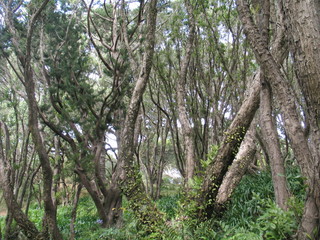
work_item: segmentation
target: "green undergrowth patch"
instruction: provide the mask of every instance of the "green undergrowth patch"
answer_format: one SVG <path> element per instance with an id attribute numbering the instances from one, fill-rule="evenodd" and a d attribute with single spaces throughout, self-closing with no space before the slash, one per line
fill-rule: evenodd
<path id="1" fill-rule="evenodd" d="M 76 240 L 93 240 L 97 239 L 120 240 L 150 240 L 154 239 L 175 240 L 190 240 L 194 239 L 211 240 L 266 240 L 286 240 L 291 239 L 297 228 L 303 211 L 305 189 L 301 175 L 297 169 L 288 169 L 288 176 L 289 186 L 293 195 L 288 204 L 290 210 L 284 211 L 277 207 L 274 201 L 274 196 L 270 171 L 265 171 L 255 174 L 245 176 L 233 194 L 230 201 L 226 206 L 226 210 L 221 218 L 210 219 L 204 222 L 199 222 L 195 219 L 192 219 L 185 214 L 190 206 L 181 204 L 184 202 L 184 196 L 177 191 L 163 195 L 160 199 L 156 201 L 156 205 L 163 214 L 165 223 L 161 235 L 147 235 L 144 228 L 139 227 L 138 221 L 125 198 L 123 204 L 123 224 L 121 228 L 111 228 L 107 229 L 101 228 L 101 222 L 99 218 L 94 204 L 89 196 L 84 196 L 80 198 L 77 214 L 77 219 L 75 223 Z M 72 210 L 72 206 L 59 206 L 57 217 L 59 227 L 63 235 L 64 239 L 68 239 L 70 235 L 70 218 Z M 34 204 L 30 206 L 28 215 L 40 230 L 43 216 L 43 211 L 38 205 Z M 5 217 L 0 217 L 0 224 L 2 232 L 4 234 Z"/>

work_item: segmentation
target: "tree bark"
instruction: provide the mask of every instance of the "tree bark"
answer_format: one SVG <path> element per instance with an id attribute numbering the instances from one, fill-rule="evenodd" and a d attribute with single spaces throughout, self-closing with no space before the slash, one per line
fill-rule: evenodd
<path id="1" fill-rule="evenodd" d="M 309 129 L 308 135 L 309 139 L 309 146 L 314 160 L 313 165 L 313 175 L 310 180 L 310 184 L 303 216 L 298 234 L 298 239 L 306 239 L 305 233 L 309 233 L 315 231 L 312 229 L 318 229 L 311 236 L 316 238 L 320 238 L 320 188 L 319 184 L 320 180 L 320 118 L 320 97 L 319 93 L 320 83 L 319 79 L 320 73 L 320 16 L 319 18 L 320 5 L 319 1 L 311 0 L 293 2 L 285 0 L 288 19 L 288 29 L 293 40 L 290 41 L 292 53 L 294 60 L 294 67 L 298 82 L 303 94 L 306 104 L 305 113 L 306 111 L 306 119 Z"/>
<path id="2" fill-rule="evenodd" d="M 261 130 L 262 136 L 266 145 L 266 150 L 269 157 L 270 164 L 271 168 L 272 178 L 274 189 L 276 204 L 281 208 L 285 210 L 288 208 L 287 204 L 290 196 L 287 185 L 285 169 L 284 163 L 284 159 L 281 154 L 279 138 L 277 132 L 275 120 L 272 114 L 272 106 L 271 89 L 268 83 L 263 78 L 261 79 L 262 89 L 260 95 L 260 118 Z"/>
<path id="3" fill-rule="evenodd" d="M 176 92 L 178 111 L 179 120 L 181 124 L 181 128 L 184 144 L 183 143 L 185 154 L 185 181 L 187 187 L 188 181 L 192 179 L 195 169 L 195 147 L 193 135 L 193 129 L 190 123 L 186 107 L 186 102 L 187 96 L 185 87 L 187 78 L 188 69 L 191 57 L 195 35 L 195 21 L 192 6 L 189 0 L 185 0 L 185 5 L 187 10 L 189 22 L 189 33 L 185 49 L 186 52 L 181 64 L 180 74 L 176 84 Z"/>
<path id="4" fill-rule="evenodd" d="M 9 160 L 10 150 L 10 145 L 9 132 L 4 122 L 0 122 L 0 131 L 1 135 L 0 142 L 0 185 L 3 192 L 3 196 L 4 198 L 9 212 L 22 230 L 28 239 L 40 239 L 42 236 L 38 229 L 36 227 L 34 223 L 30 221 L 26 214 L 22 211 L 17 201 L 13 191 L 13 185 L 11 182 L 11 178 L 10 173 L 12 172 L 12 168 Z"/>
<path id="5" fill-rule="evenodd" d="M 316 0 L 294 1 L 285 0 L 286 7 L 286 11 L 288 18 L 288 26 L 292 39 L 290 42 L 294 60 L 294 64 L 299 83 L 307 104 L 307 112 L 312 115 L 317 120 L 318 126 L 320 123 L 320 95 L 318 90 L 320 89 L 320 83 L 319 79 L 320 73 L 320 18 L 319 14 L 320 8 L 320 3 Z"/>
<path id="6" fill-rule="evenodd" d="M 319 211 L 318 202 L 320 192 L 319 189 L 319 169 L 317 169 L 317 160 L 313 157 L 308 145 L 308 141 L 301 126 L 292 91 L 279 66 L 265 44 L 251 17 L 248 3 L 243 0 L 237 0 L 239 14 L 245 30 L 248 39 L 255 53 L 258 63 L 265 69 L 268 74 L 268 78 L 280 106 L 280 110 L 284 121 L 285 128 L 291 143 L 296 158 L 303 174 L 306 179 L 306 183 L 308 187 L 308 193 L 303 217 L 298 235 L 298 239 L 308 239 L 308 236 L 312 238 L 316 239 L 316 234 L 319 227 Z"/>
<path id="7" fill-rule="evenodd" d="M 145 229 L 146 233 L 159 232 L 163 222 L 160 217 L 161 215 L 145 192 L 145 188 L 140 174 L 139 173 L 134 161 L 135 146 L 134 142 L 134 138 L 136 122 L 139 112 L 143 94 L 144 94 L 149 78 L 152 65 L 152 61 L 154 50 L 157 13 L 157 0 L 150 0 L 148 8 L 145 51 L 139 74 L 135 84 L 127 111 L 125 120 L 120 138 L 121 139 L 121 143 L 119 151 L 119 158 L 113 181 L 114 186 L 113 190 L 117 192 L 122 192 L 127 198 L 131 207 L 135 214 L 139 222 L 141 227 L 146 227 Z M 117 183 L 120 189 L 116 185 Z"/>
<path id="8" fill-rule="evenodd" d="M 211 217 L 216 211 L 220 209 L 218 205 L 214 201 L 218 192 L 218 188 L 222 182 L 224 176 L 228 170 L 228 168 L 232 163 L 238 151 L 238 149 L 244 137 L 259 106 L 260 80 L 260 72 L 257 72 L 254 77 L 248 92 L 238 112 L 224 136 L 223 139 L 222 144 L 212 164 L 209 165 L 206 171 L 201 193 L 197 201 L 202 205 L 205 204 L 204 209 L 199 208 L 198 215 L 200 219 L 206 219 Z"/>
<path id="9" fill-rule="evenodd" d="M 223 205 L 229 200 L 231 195 L 245 174 L 249 166 L 252 162 L 254 158 L 256 152 L 255 139 L 255 131 L 256 125 L 255 121 L 253 121 L 242 142 L 238 152 L 233 162 L 228 171 L 224 177 L 222 182 L 219 188 L 216 199 L 216 203 L 223 208 Z"/>

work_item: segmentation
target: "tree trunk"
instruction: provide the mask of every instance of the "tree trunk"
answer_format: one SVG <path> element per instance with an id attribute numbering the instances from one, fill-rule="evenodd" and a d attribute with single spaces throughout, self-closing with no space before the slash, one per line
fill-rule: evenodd
<path id="1" fill-rule="evenodd" d="M 5 200 L 9 214 L 12 214 L 12 216 L 24 233 L 28 239 L 40 239 L 41 235 L 34 223 L 30 221 L 25 213 L 21 209 L 19 205 L 16 200 L 16 196 L 14 194 L 12 186 L 10 173 L 12 172 L 12 168 L 10 164 L 9 158 L 10 150 L 10 143 L 9 134 L 8 130 L 6 126 L 3 122 L 0 122 L 0 131 L 4 137 L 4 142 L 1 136 L 0 141 L 0 185 L 3 192 L 3 196 Z"/>
<path id="2" fill-rule="evenodd" d="M 255 121 L 253 121 L 243 140 L 239 149 L 239 151 L 234 160 L 228 171 L 224 177 L 222 182 L 219 188 L 216 199 L 216 203 L 223 208 L 223 205 L 230 199 L 231 195 L 245 174 L 249 166 L 253 161 L 256 152 L 255 139 L 256 125 Z"/>
<path id="3" fill-rule="evenodd" d="M 54 138 L 54 152 L 55 150 L 54 157 L 54 168 L 53 173 L 54 179 L 52 191 L 53 203 L 56 208 L 59 203 L 57 203 L 56 194 L 58 193 L 60 186 L 61 175 L 62 169 L 62 159 L 60 153 L 60 142 L 58 137 L 56 135 Z"/>
<path id="4" fill-rule="evenodd" d="M 148 11 L 146 33 L 145 51 L 139 74 L 136 81 L 127 111 L 125 120 L 121 134 L 121 142 L 119 152 L 119 158 L 113 182 L 114 186 L 113 190 L 119 192 L 118 185 L 122 192 L 128 199 L 130 207 L 134 212 L 139 222 L 141 227 L 145 227 L 145 233 L 159 232 L 163 224 L 160 212 L 156 208 L 149 197 L 147 196 L 139 170 L 135 164 L 134 158 L 135 148 L 134 139 L 136 122 L 139 112 L 143 94 L 144 94 L 149 77 L 152 65 L 152 60 L 154 51 L 157 10 L 157 0 L 152 0 L 149 2 Z"/>
<path id="5" fill-rule="evenodd" d="M 202 219 L 210 218 L 214 213 L 215 211 L 220 209 L 218 205 L 214 201 L 218 192 L 218 188 L 222 182 L 224 176 L 228 170 L 228 168 L 232 163 L 238 151 L 238 149 L 244 137 L 259 106 L 260 80 L 260 72 L 255 75 L 255 76 L 247 94 L 236 116 L 224 136 L 221 147 L 219 149 L 216 157 L 211 165 L 206 169 L 205 177 L 200 196 L 197 201 L 198 201 L 200 205 L 206 204 L 203 210 L 201 207 L 198 211 L 198 216 Z"/>
<path id="6" fill-rule="evenodd" d="M 22 67 L 24 85 L 27 96 L 28 110 L 29 116 L 28 123 L 34 144 L 41 164 L 43 175 L 44 211 L 45 209 L 45 214 L 43 222 L 48 224 L 51 235 L 56 240 L 62 240 L 62 237 L 57 225 L 56 218 L 56 210 L 52 198 L 52 187 L 53 175 L 48 155 L 46 151 L 39 127 L 39 119 L 38 108 L 35 93 L 35 85 L 31 60 L 32 60 L 32 40 L 37 21 L 41 13 L 45 8 L 49 1 L 50 0 L 45 0 L 40 5 L 32 14 L 27 24 L 25 42 L 25 46 L 21 47 L 19 43 L 19 36 L 13 24 L 13 15 L 14 11 L 9 3 L 5 8 L 5 21 L 9 31 L 12 35 L 11 39 L 13 44 L 13 48 Z"/>
<path id="7" fill-rule="evenodd" d="M 238 0 L 238 11 L 246 33 L 252 47 L 254 51 L 258 62 L 266 71 L 273 91 L 279 103 L 281 114 L 283 118 L 285 127 L 293 149 L 296 158 L 303 174 L 306 179 L 306 183 L 308 187 L 307 201 L 306 202 L 305 209 L 297 239 L 308 239 L 308 236 L 312 238 L 316 238 L 317 230 L 319 226 L 319 212 L 318 201 L 320 192 L 319 189 L 320 187 L 317 181 L 319 181 L 319 171 L 317 161 L 313 157 L 309 148 L 307 139 L 302 128 L 296 108 L 292 91 L 279 66 L 274 59 L 273 56 L 265 45 L 251 17 L 248 3 L 243 0 Z"/>
<path id="8" fill-rule="evenodd" d="M 185 0 L 185 5 L 187 9 L 189 22 L 190 26 L 188 38 L 186 45 L 186 52 L 181 64 L 181 67 L 179 77 L 177 81 L 176 88 L 177 104 L 178 108 L 179 120 L 181 124 L 181 129 L 183 137 L 184 145 L 183 143 L 185 154 L 185 181 L 187 187 L 188 181 L 191 180 L 194 174 L 195 166 L 195 147 L 193 135 L 193 129 L 190 123 L 186 107 L 186 102 L 187 96 L 185 87 L 186 83 L 189 64 L 191 57 L 195 35 L 195 21 L 191 4 L 189 0 Z"/>
<path id="9" fill-rule="evenodd" d="M 294 59 L 294 67 L 299 84 L 304 96 L 306 104 L 307 122 L 309 126 L 309 146 L 313 156 L 314 160 L 313 166 L 314 170 L 309 191 L 307 197 L 304 213 L 298 234 L 298 239 L 305 239 L 305 233 L 309 233 L 317 229 L 311 236 L 320 239 L 320 188 L 319 184 L 320 180 L 320 107 L 320 96 L 319 91 L 320 87 L 320 83 L 319 79 L 320 75 L 320 18 L 319 13 L 320 9 L 320 5 L 319 1 L 313 0 L 300 1 L 294 2 L 286 0 L 287 14 L 289 19 L 288 26 L 293 41 L 290 41 L 292 51 Z"/>
<path id="10" fill-rule="evenodd" d="M 281 209 L 287 210 L 288 206 L 287 205 L 290 195 L 287 186 L 286 176 L 285 172 L 284 159 L 281 154 L 279 138 L 277 132 L 276 126 L 275 119 L 272 115 L 272 106 L 271 89 L 268 83 L 262 78 L 261 80 L 262 88 L 260 96 L 260 118 L 261 130 L 262 136 L 266 145 L 266 150 L 269 157 L 270 164 L 271 168 L 272 178 L 274 189 L 276 203 Z"/>
<path id="11" fill-rule="evenodd" d="M 69 240 L 74 240 L 76 235 L 75 232 L 75 225 L 77 213 L 78 204 L 82 188 L 82 184 L 79 184 L 76 189 L 74 196 L 73 203 L 73 208 L 71 214 L 70 231 L 70 235 Z"/>
<path id="12" fill-rule="evenodd" d="M 261 70 L 261 85 L 260 100 L 260 122 L 262 137 L 266 146 L 265 145 L 266 154 L 270 163 L 273 183 L 276 203 L 281 209 L 287 210 L 287 203 L 289 199 L 289 192 L 287 186 L 284 162 L 284 160 L 281 153 L 280 144 L 277 132 L 275 119 L 272 115 L 272 95 L 271 88 L 266 78 L 265 70 L 263 67 Z M 259 30 L 266 46 L 269 46 L 269 32 L 270 10 L 270 0 L 266 0 L 264 1 L 260 1 L 260 7 L 258 6 L 260 10 L 257 21 L 258 22 Z"/>
<path id="13" fill-rule="evenodd" d="M 28 61 L 25 66 L 24 73 L 25 84 L 25 88 L 27 93 L 28 100 L 29 122 L 29 126 L 32 136 L 40 161 L 42 169 L 43 175 L 43 192 L 44 196 L 45 218 L 48 224 L 49 230 L 55 240 L 62 240 L 62 237 L 57 225 L 56 218 L 56 208 L 53 202 L 52 195 L 52 188 L 53 174 L 48 155 L 44 146 L 43 140 L 41 136 L 39 128 L 38 115 L 38 109 L 36 100 L 35 95 L 35 87 L 32 74 L 33 75 L 30 61 Z M 27 56 L 31 57 L 29 53 Z"/>
<path id="14" fill-rule="evenodd" d="M 119 172 L 115 171 L 112 181 L 108 189 L 107 188 L 108 197 L 105 202 L 104 206 L 106 211 L 107 217 L 106 224 L 109 228 L 115 225 L 117 226 L 121 226 L 122 222 L 122 212 L 121 208 L 122 204 L 122 197 L 121 190 L 118 183 L 117 184 L 118 179 L 119 175 L 118 177 Z"/>
<path id="15" fill-rule="evenodd" d="M 167 120 L 166 124 L 165 129 L 162 130 L 161 143 L 161 149 L 158 166 L 156 184 L 156 190 L 154 198 L 156 200 L 160 198 L 160 192 L 161 188 L 162 180 L 163 173 L 166 162 L 165 156 L 166 150 L 167 138 L 169 130 L 169 123 Z"/>
<path id="16" fill-rule="evenodd" d="M 320 10 L 320 4 L 318 0 L 292 1 L 285 0 L 287 14 L 289 21 L 288 27 L 291 31 L 289 36 L 293 38 L 290 42 L 294 58 L 294 64 L 300 86 L 306 101 L 307 107 L 307 112 L 317 119 L 318 126 L 320 123 L 320 93 L 319 95 L 320 83 L 319 79 L 320 73 L 320 18 L 319 14 Z"/>
<path id="17" fill-rule="evenodd" d="M 75 170 L 75 173 L 79 176 L 81 184 L 85 187 L 93 201 L 97 209 L 97 211 L 101 220 L 102 220 L 102 227 L 106 227 L 108 224 L 106 210 L 105 212 L 104 206 L 101 200 L 98 192 L 96 187 L 92 185 L 85 172 L 81 167 L 77 166 Z"/>

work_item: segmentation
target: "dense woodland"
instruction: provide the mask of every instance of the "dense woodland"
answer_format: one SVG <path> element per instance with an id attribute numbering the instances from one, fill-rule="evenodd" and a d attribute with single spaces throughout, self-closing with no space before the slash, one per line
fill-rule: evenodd
<path id="1" fill-rule="evenodd" d="M 70 0 L 0 0 L 0 239 L 209 239 L 247 239 L 251 240 L 320 239 L 320 3 L 316 0 L 127 0 L 84 1 Z"/>

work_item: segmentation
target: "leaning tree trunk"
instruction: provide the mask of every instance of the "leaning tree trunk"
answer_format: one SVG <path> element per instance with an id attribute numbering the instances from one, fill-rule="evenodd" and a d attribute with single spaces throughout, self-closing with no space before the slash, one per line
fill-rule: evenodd
<path id="1" fill-rule="evenodd" d="M 270 52 L 268 48 L 265 44 L 260 34 L 251 17 L 248 3 L 244 0 L 237 0 L 239 14 L 244 27 L 245 32 L 254 51 L 258 62 L 266 71 L 268 74 L 268 79 L 271 85 L 280 106 L 280 111 L 284 121 L 285 128 L 287 132 L 296 158 L 303 174 L 306 179 L 306 183 L 308 187 L 308 191 L 305 209 L 297 239 L 308 239 L 308 236 L 312 238 L 316 239 L 317 230 L 319 226 L 319 207 L 317 206 L 320 192 L 319 179 L 318 160 L 313 157 L 308 144 L 308 140 L 301 125 L 294 100 L 295 98 L 284 75 L 281 70 L 280 65 L 276 63 L 274 57 Z"/>
<path id="2" fill-rule="evenodd" d="M 224 136 L 221 147 L 219 149 L 217 155 L 214 160 L 213 164 L 209 165 L 205 173 L 205 176 L 201 191 L 197 200 L 200 206 L 205 206 L 200 208 L 199 207 L 197 215 L 201 219 L 206 219 L 211 217 L 216 212 L 220 210 L 220 206 L 215 201 L 218 192 L 218 188 L 221 184 L 224 176 L 227 172 L 229 167 L 232 163 L 238 151 L 238 149 L 246 133 L 259 106 L 260 80 L 260 72 L 255 75 L 255 76 L 247 94 L 236 116 Z"/>
<path id="3" fill-rule="evenodd" d="M 205 204 L 204 208 L 199 208 L 198 212 L 199 218 L 204 218 L 211 217 L 212 214 L 219 210 L 219 205 L 216 204 L 215 200 L 219 187 L 228 168 L 232 163 L 245 134 L 259 106 L 261 85 L 260 82 L 260 70 L 254 77 L 252 85 L 248 88 L 249 90 L 247 95 L 233 121 L 227 131 L 222 142 L 222 144 L 212 165 L 209 166 L 205 174 L 205 179 L 203 184 L 201 193 L 198 199 L 200 206 Z M 287 55 L 287 49 L 284 45 L 283 38 L 284 40 L 284 28 L 281 24 L 276 31 L 276 35 L 272 43 L 271 49 L 275 60 L 274 64 L 281 64 Z M 283 18 L 283 14 L 279 14 L 279 20 Z M 267 42 L 264 38 L 261 43 L 266 44 Z"/>
<path id="4" fill-rule="evenodd" d="M 233 162 L 228 171 L 224 177 L 217 194 L 216 201 L 217 205 L 223 207 L 225 203 L 229 200 L 233 192 L 247 171 L 248 168 L 255 158 L 256 150 L 255 139 L 256 125 L 255 121 L 253 121 L 242 142 L 238 152 Z"/>

